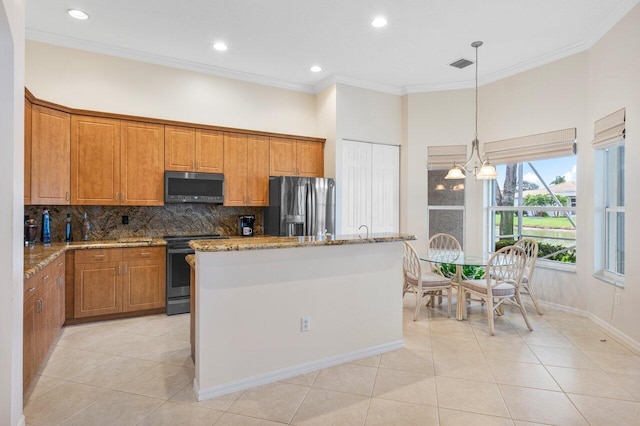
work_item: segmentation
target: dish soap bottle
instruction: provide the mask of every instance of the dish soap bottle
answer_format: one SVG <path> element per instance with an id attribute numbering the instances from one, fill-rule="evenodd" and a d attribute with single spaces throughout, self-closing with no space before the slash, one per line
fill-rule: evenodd
<path id="1" fill-rule="evenodd" d="M 82 226 L 82 231 L 83 239 L 87 242 L 90 238 L 91 224 L 87 216 L 87 213 L 85 212 L 83 217 Z"/>
<path id="2" fill-rule="evenodd" d="M 41 241 L 46 245 L 51 245 L 50 217 L 49 210 L 45 207 L 43 211 L 42 222 L 42 226 Z"/>
<path id="3" fill-rule="evenodd" d="M 67 214 L 67 220 L 65 230 L 65 242 L 69 244 L 72 240 L 72 229 L 71 218 L 71 214 Z"/>

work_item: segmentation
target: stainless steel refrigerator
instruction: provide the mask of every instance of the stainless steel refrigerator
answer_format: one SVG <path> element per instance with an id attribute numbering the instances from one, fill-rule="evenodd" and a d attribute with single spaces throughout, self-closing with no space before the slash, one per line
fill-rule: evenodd
<path id="1" fill-rule="evenodd" d="M 269 178 L 269 194 L 270 206 L 264 208 L 264 233 L 268 235 L 283 236 L 315 236 L 328 234 L 335 235 L 335 180 L 330 178 L 318 178 L 281 176 Z"/>

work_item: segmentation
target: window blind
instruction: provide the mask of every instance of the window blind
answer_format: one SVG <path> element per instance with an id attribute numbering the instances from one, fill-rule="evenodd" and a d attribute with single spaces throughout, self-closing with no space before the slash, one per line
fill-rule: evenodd
<path id="1" fill-rule="evenodd" d="M 467 145 L 450 145 L 448 146 L 430 146 L 427 148 L 428 152 L 428 170 L 447 170 L 451 168 L 455 162 L 462 163 L 466 163 Z"/>
<path id="2" fill-rule="evenodd" d="M 486 143 L 481 147 L 481 153 L 489 158 L 491 164 L 510 164 L 536 160 L 561 157 L 575 154 L 576 127 L 549 132 Z"/>
<path id="3" fill-rule="evenodd" d="M 594 139 L 592 143 L 594 148 L 602 148 L 623 140 L 625 138 L 626 110 L 627 109 L 623 108 L 611 114 L 610 114 L 603 118 L 596 121 L 594 125 Z"/>

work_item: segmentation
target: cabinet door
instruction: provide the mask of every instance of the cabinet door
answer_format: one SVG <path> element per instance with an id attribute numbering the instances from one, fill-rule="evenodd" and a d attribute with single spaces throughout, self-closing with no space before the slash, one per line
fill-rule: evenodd
<path id="1" fill-rule="evenodd" d="M 74 283 L 74 308 L 75 318 L 87 317 L 122 312 L 122 275 L 121 277 L 122 266 L 121 262 L 106 262 L 94 264 L 90 263 L 84 264 L 76 264 Z"/>
<path id="2" fill-rule="evenodd" d="M 38 298 L 35 293 L 36 284 L 33 282 L 36 277 L 31 277 L 25 281 L 25 288 L 33 288 L 34 290 L 25 294 L 23 317 L 23 388 L 25 390 L 34 376 L 38 366 L 36 364 L 36 331 L 35 327 L 36 317 L 36 307 L 39 303 Z"/>
<path id="3" fill-rule="evenodd" d="M 71 120 L 71 186 L 72 190 L 71 201 L 72 205 L 119 205 L 120 179 L 120 122 L 116 120 L 81 116 L 73 116 Z"/>
<path id="4" fill-rule="evenodd" d="M 32 104 L 27 100 L 25 100 L 24 115 L 24 204 L 27 205 L 31 204 L 31 148 L 32 116 Z"/>
<path id="5" fill-rule="evenodd" d="M 120 204 L 140 206 L 155 206 L 164 205 L 164 168 L 165 164 L 164 155 L 164 126 L 137 122 L 121 122 L 122 131 L 121 140 L 121 189 Z"/>
<path id="6" fill-rule="evenodd" d="M 250 135 L 248 138 L 248 152 L 247 175 L 247 193 L 248 201 L 247 205 L 252 206 L 269 206 L 269 137 Z"/>
<path id="7" fill-rule="evenodd" d="M 49 347 L 50 331 L 49 321 L 50 311 L 49 302 L 50 284 L 53 280 L 51 274 L 51 265 L 47 265 L 38 275 L 37 278 L 39 282 L 37 283 L 35 313 L 35 323 L 34 327 L 35 333 L 35 363 L 37 368 L 46 355 Z"/>
<path id="8" fill-rule="evenodd" d="M 70 179 L 69 175 L 70 149 L 70 114 L 37 105 L 32 105 L 31 160 L 31 204 L 48 205 L 68 205 L 70 201 Z"/>
<path id="9" fill-rule="evenodd" d="M 54 308 L 55 312 L 53 316 L 55 329 L 55 335 L 56 335 L 65 322 L 65 255 L 61 254 L 54 262 L 54 300 L 51 302 L 55 304 Z"/>
<path id="10" fill-rule="evenodd" d="M 342 150 L 342 182 L 341 186 L 342 196 L 342 221 L 341 228 L 338 232 L 342 234 L 356 234 L 360 232 L 358 228 L 362 225 L 367 225 L 371 233 L 371 144 L 359 142 L 344 140 Z"/>
<path id="11" fill-rule="evenodd" d="M 297 160 L 297 175 L 309 177 L 324 177 L 324 144 L 317 142 L 298 141 L 296 150 Z"/>
<path id="12" fill-rule="evenodd" d="M 196 134 L 195 129 L 182 127 L 169 126 L 165 126 L 165 170 L 190 172 L 195 170 Z"/>
<path id="13" fill-rule="evenodd" d="M 242 206 L 247 205 L 247 152 L 248 140 L 247 135 L 232 133 L 224 133 L 224 177 L 225 175 L 224 202 L 224 206 Z"/>
<path id="14" fill-rule="evenodd" d="M 371 171 L 372 181 L 371 206 L 371 223 L 370 232 L 374 233 L 395 232 L 399 232 L 399 146 L 372 144 L 372 167 Z"/>
<path id="15" fill-rule="evenodd" d="M 166 267 L 163 255 L 162 257 L 148 260 L 131 261 L 124 263 L 123 288 L 123 311 L 125 312 L 161 308 L 166 306 Z"/>
<path id="16" fill-rule="evenodd" d="M 196 132 L 196 169 L 198 172 L 219 173 L 223 173 L 224 167 L 224 137 L 223 132 L 197 129 Z"/>
<path id="17" fill-rule="evenodd" d="M 293 176 L 297 175 L 296 164 L 296 141 L 291 139 L 276 138 L 273 136 L 270 140 L 270 156 L 269 158 L 270 168 L 269 172 L 271 176 Z"/>

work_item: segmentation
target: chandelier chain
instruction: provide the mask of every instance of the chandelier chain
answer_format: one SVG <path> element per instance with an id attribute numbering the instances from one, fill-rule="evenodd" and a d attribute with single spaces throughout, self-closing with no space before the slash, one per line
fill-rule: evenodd
<path id="1" fill-rule="evenodd" d="M 476 53 L 475 74 L 475 139 L 477 142 L 478 138 L 478 51 L 479 45 L 476 45 L 475 48 Z"/>

